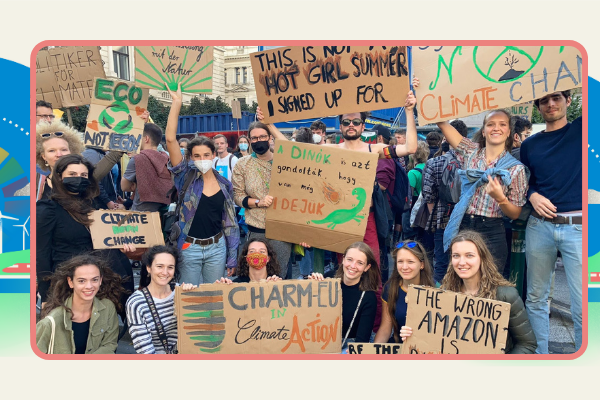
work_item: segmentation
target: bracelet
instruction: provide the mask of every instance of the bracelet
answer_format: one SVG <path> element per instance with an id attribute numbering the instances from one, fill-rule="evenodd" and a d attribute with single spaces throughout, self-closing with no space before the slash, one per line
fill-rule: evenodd
<path id="1" fill-rule="evenodd" d="M 500 202 L 498 202 L 498 205 L 506 204 L 510 204 L 510 202 L 506 196 L 505 195 L 505 199 Z"/>

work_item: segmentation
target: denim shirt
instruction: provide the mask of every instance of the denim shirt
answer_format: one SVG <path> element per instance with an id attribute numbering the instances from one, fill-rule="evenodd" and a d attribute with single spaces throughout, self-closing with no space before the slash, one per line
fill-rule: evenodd
<path id="1" fill-rule="evenodd" d="M 169 170 L 173 173 L 175 186 L 180 192 L 186 180 L 187 173 L 191 170 L 195 172 L 196 176 L 189 186 L 184 196 L 179 218 L 179 224 L 182 233 L 178 239 L 178 248 L 181 249 L 191 226 L 198 207 L 203 190 L 204 181 L 202 175 L 193 162 L 182 160 L 177 166 L 173 167 L 171 163 L 168 164 Z M 225 202 L 222 217 L 222 225 L 227 247 L 227 268 L 235 268 L 237 264 L 237 252 L 240 240 L 240 234 L 236 216 L 235 207 L 233 197 L 233 188 L 230 182 L 213 169 L 214 174 L 225 198 Z"/>

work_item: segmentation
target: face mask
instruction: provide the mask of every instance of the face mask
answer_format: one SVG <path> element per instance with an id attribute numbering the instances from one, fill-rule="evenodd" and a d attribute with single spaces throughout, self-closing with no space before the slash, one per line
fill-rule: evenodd
<path id="1" fill-rule="evenodd" d="M 181 148 L 183 149 L 180 149 L 182 156 L 185 156 L 185 149 Z"/>
<path id="2" fill-rule="evenodd" d="M 194 163 L 199 170 L 200 170 L 202 174 L 204 174 L 209 171 L 212 167 L 212 160 L 198 160 L 194 161 Z"/>
<path id="3" fill-rule="evenodd" d="M 265 154 L 270 149 L 270 145 L 268 141 L 259 141 L 251 144 L 253 150 L 256 154 L 261 155 Z"/>
<path id="4" fill-rule="evenodd" d="M 315 144 L 319 144 L 320 143 L 322 139 L 321 135 L 317 134 L 313 134 L 313 141 Z"/>
<path id="5" fill-rule="evenodd" d="M 63 177 L 63 183 L 68 192 L 72 193 L 83 194 L 89 186 L 90 183 L 88 179 L 84 177 Z"/>
<path id="6" fill-rule="evenodd" d="M 450 150 L 450 146 L 448 142 L 444 142 L 441 147 L 442 147 L 442 151 L 444 152 L 448 152 Z"/>
<path id="7" fill-rule="evenodd" d="M 239 143 L 239 147 L 241 151 L 247 151 L 248 149 L 248 144 L 246 143 Z"/>
<path id="8" fill-rule="evenodd" d="M 246 256 L 246 262 L 247 260 L 249 266 L 257 270 L 259 270 L 263 268 L 267 265 L 267 260 L 268 256 L 264 254 L 260 253 L 251 253 Z"/>

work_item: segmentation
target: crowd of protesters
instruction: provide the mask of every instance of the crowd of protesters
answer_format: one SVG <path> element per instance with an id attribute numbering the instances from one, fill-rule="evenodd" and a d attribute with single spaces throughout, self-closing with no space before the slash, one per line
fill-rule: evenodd
<path id="1" fill-rule="evenodd" d="M 42 309 L 36 332 L 38 348 L 46 353 L 115 353 L 119 336 L 118 315 L 128 328 L 137 353 L 173 353 L 177 351 L 176 316 L 174 310 L 174 284 L 188 290 L 207 283 L 232 284 L 264 280 L 342 278 L 342 342 L 401 342 L 412 334 L 412 327 L 406 326 L 406 293 L 409 285 L 435 286 L 459 293 L 511 303 L 506 353 L 548 353 L 549 319 L 548 300 L 555 263 L 560 252 L 569 284 L 577 350 L 582 342 L 582 214 L 581 118 L 568 123 L 566 113 L 572 97 L 569 91 L 552 93 L 534 102 L 546 123 L 546 130 L 530 136 L 532 124 L 501 109 L 488 112 L 480 130 L 469 140 L 466 124 L 459 120 L 437 123 L 439 129 L 428 134 L 426 140 L 418 140 L 414 116 L 415 95 L 409 91 L 405 105 L 407 128 L 394 132 L 382 125 L 373 126 L 378 142 L 370 144 L 361 140 L 367 117 L 366 111 L 339 115 L 341 134 L 327 135 L 327 126 L 320 120 L 293 133 L 291 141 L 379 154 L 374 192 L 384 193 L 387 216 L 372 202 L 363 241 L 350 245 L 342 255 L 325 251 L 306 237 L 293 244 L 266 238 L 266 212 L 273 202 L 269 187 L 273 157 L 274 140 L 290 140 L 273 125 L 264 124 L 260 108 L 255 121 L 230 149 L 225 135 L 178 140 L 176 131 L 183 98 L 180 89 L 169 92 L 173 99 L 162 145 L 163 132 L 147 115 L 139 153 L 124 166 L 120 164 L 122 153 L 83 147 L 82 134 L 54 119 L 51 103 L 37 101 L 36 153 L 38 166 L 37 187 L 37 273 Z M 97 209 L 125 209 L 160 212 L 162 219 L 167 245 L 141 249 L 129 244 L 118 250 L 93 251 L 89 213 Z M 521 296 L 509 278 L 517 271 L 510 261 L 510 237 L 515 222 L 526 226 L 526 285 Z M 132 261 L 142 266 L 139 287 L 133 285 Z M 417 94 L 419 81 L 412 81 Z"/>

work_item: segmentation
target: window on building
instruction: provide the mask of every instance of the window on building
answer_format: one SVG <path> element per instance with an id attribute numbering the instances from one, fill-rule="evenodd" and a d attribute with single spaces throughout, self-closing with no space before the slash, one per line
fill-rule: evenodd
<path id="1" fill-rule="evenodd" d="M 237 84 L 239 84 L 240 72 L 240 68 L 238 67 L 236 67 L 235 70 L 236 71 L 235 82 Z"/>
<path id="2" fill-rule="evenodd" d="M 246 84 L 247 82 L 247 67 L 243 67 L 243 83 Z"/>
<path id="3" fill-rule="evenodd" d="M 129 65 L 129 52 L 127 46 L 114 46 L 113 49 L 114 71 L 116 72 L 118 78 L 125 80 L 130 80 Z"/>

